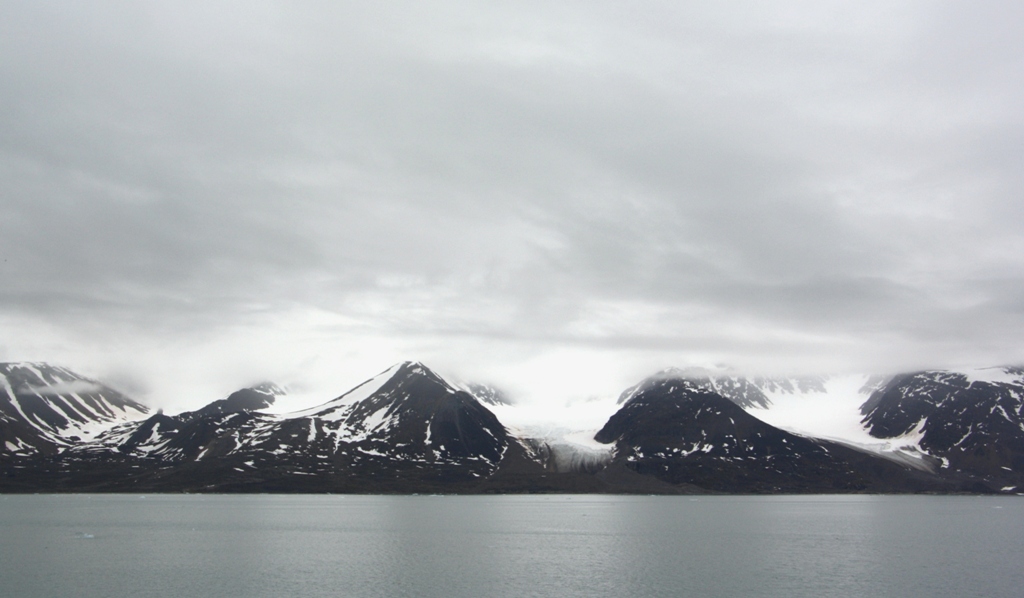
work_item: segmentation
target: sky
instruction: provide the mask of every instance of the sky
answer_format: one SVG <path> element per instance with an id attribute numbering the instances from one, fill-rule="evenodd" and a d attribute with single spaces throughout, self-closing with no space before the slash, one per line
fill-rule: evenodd
<path id="1" fill-rule="evenodd" d="M 329 399 L 400 360 L 418 360 L 448 375 L 491 383 L 524 400 L 559 402 L 612 394 L 665 367 L 714 367 L 742 373 L 872 372 L 1024 363 L 1024 5 L 1020 2 L 812 2 L 393 2 L 2 2 L 0 14 L 0 361 L 50 361 L 103 380 L 153 406 L 195 407 L 267 378 L 290 387 L 296 395 Z"/>

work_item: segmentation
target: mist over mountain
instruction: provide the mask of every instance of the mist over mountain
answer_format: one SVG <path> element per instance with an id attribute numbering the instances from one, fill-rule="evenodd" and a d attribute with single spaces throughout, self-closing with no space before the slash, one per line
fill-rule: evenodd
<path id="1" fill-rule="evenodd" d="M 56 454 L 81 442 L 89 441 L 111 426 L 143 417 L 149 412 L 149 408 L 96 381 L 81 376 L 64 368 L 41 363 L 0 363 L 0 450 L 9 455 Z"/>
<path id="2" fill-rule="evenodd" d="M 569 404 L 542 421 L 531 405 L 512 400 L 489 385 L 451 382 L 419 362 L 401 362 L 334 398 L 294 412 L 270 411 L 287 391 L 272 382 L 246 387 L 193 411 L 151 414 L 144 406 L 66 369 L 39 363 L 2 364 L 0 490 L 7 492 L 95 491 L 198 492 L 628 492 L 648 493 L 1015 492 L 1024 482 L 1024 370 L 1006 367 L 962 372 L 932 371 L 890 377 L 745 378 L 682 370 L 661 371 L 599 404 Z"/>
<path id="3" fill-rule="evenodd" d="M 657 3 L 640 10 L 618 3 L 414 3 L 397 10 L 379 4 L 269 2 L 238 8 L 208 2 L 86 3 L 0 2 L 0 215 L 0 359 L 65 363 L 151 407 L 180 413 L 266 378 L 290 390 L 273 409 L 298 410 L 352 387 L 372 372 L 414 356 L 442 372 L 495 387 L 521 403 L 604 398 L 665 367 L 713 369 L 731 363 L 737 387 L 718 379 L 716 393 L 766 393 L 755 378 L 916 371 L 1023 362 L 1024 162 L 1021 157 L 1024 55 L 1021 5 L 1005 2 L 744 3 L 740 9 L 712 3 Z"/>

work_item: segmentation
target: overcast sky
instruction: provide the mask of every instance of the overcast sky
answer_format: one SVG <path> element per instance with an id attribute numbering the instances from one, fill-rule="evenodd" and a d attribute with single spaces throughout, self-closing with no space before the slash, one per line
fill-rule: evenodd
<path id="1" fill-rule="evenodd" d="M 749 373 L 851 371 L 1024 362 L 1024 4 L 1017 2 L 814 2 L 477 2 L 340 3 L 334 2 L 0 2 L 0 360 L 52 361 L 113 382 L 151 404 L 195 406 L 264 378 L 328 398 L 402 359 L 420 360 L 445 372 L 498 383 L 523 396 L 553 400 L 616 393 L 645 375 L 667 366 L 722 365 Z"/>

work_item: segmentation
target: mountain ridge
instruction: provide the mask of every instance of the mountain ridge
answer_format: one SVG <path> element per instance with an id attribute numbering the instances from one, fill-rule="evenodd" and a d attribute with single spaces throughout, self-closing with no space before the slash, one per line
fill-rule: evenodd
<path id="1" fill-rule="evenodd" d="M 34 452 L 24 449 L 0 451 L 0 491 L 393 492 L 649 492 L 666 493 L 721 492 L 1014 492 L 1020 483 L 1021 450 L 986 449 L 984 442 L 995 439 L 974 429 L 974 453 L 941 444 L 936 408 L 975 399 L 997 403 L 971 412 L 985 430 L 995 429 L 986 417 L 1019 416 L 1024 407 L 1024 370 L 989 372 L 986 380 L 962 380 L 954 373 L 897 375 L 884 383 L 852 380 L 844 384 L 860 385 L 846 402 L 871 393 L 859 406 L 876 442 L 897 443 L 919 427 L 920 437 L 902 455 L 920 451 L 908 462 L 856 446 L 786 431 L 759 418 L 785 407 L 785 399 L 826 396 L 834 381 L 827 378 L 783 379 L 697 376 L 682 370 L 662 371 L 623 391 L 618 409 L 590 441 L 531 436 L 506 426 L 492 409 L 505 413 L 517 405 L 488 386 L 450 382 L 420 362 L 406 361 L 395 365 L 346 392 L 313 407 L 287 413 L 265 412 L 286 391 L 269 383 L 244 388 L 192 411 L 171 415 L 134 410 L 135 420 L 104 420 L 102 431 Z M 38 385 L 30 392 L 7 391 L 12 405 L 22 396 L 29 403 L 60 392 L 96 390 L 98 383 L 53 366 L 34 364 L 27 371 Z M 1024 436 L 1024 423 L 1015 419 L 1001 429 L 1001 444 L 1015 447 Z M 970 395 L 923 400 L 943 388 Z M 921 405 L 933 410 L 922 425 Z M 986 450 L 1002 455 L 997 459 L 978 456 Z M 138 404 L 123 397 L 124 410 Z"/>

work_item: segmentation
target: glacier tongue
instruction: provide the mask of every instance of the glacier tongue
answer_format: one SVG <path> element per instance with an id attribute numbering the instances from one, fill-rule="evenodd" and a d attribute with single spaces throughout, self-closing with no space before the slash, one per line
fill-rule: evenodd
<path id="1" fill-rule="evenodd" d="M 772 403 L 766 408 L 754 406 L 744 408 L 747 413 L 773 426 L 798 435 L 834 441 L 916 467 L 926 469 L 930 467 L 926 452 L 920 446 L 922 421 L 915 432 L 896 438 L 881 439 L 872 436 L 862 421 L 861 407 L 879 385 L 876 377 L 864 375 L 822 377 L 823 384 L 821 389 L 798 389 L 794 384 L 785 390 L 781 388 L 762 387 L 762 391 Z"/>

